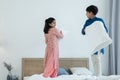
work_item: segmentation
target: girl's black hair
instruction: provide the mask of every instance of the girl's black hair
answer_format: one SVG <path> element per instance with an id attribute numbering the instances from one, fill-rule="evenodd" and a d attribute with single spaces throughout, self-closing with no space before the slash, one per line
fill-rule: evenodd
<path id="1" fill-rule="evenodd" d="M 43 30 L 46 35 L 51 27 L 52 28 L 49 24 L 51 24 L 55 19 L 52 17 L 51 17 L 47 19 L 46 18 L 45 23 L 44 30 Z"/>
<path id="2" fill-rule="evenodd" d="M 88 12 L 92 12 L 95 16 L 98 12 L 98 10 L 97 6 L 93 5 L 91 5 L 87 7 L 86 10 Z"/>

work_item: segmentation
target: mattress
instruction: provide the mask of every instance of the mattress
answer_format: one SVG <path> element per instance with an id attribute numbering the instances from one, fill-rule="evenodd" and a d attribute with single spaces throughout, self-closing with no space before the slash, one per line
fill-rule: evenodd
<path id="1" fill-rule="evenodd" d="M 27 80 L 31 77 L 30 76 L 26 76 L 26 78 L 25 76 L 23 80 Z"/>
<path id="2" fill-rule="evenodd" d="M 24 77 L 24 80 L 120 80 L 120 75 L 116 75 L 106 76 L 99 76 L 99 77 L 88 75 L 62 75 L 55 78 L 45 78 L 41 75 L 43 74 L 36 74 L 34 75 L 33 75 L 29 77 Z"/>

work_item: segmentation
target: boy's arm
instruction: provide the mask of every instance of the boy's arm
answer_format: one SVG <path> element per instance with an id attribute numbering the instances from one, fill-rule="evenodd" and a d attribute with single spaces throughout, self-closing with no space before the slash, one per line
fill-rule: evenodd
<path id="1" fill-rule="evenodd" d="M 105 29 L 108 34 L 108 28 L 107 28 L 103 19 L 100 20 L 104 23 L 103 24 Z"/>
<path id="2" fill-rule="evenodd" d="M 85 34 L 85 28 L 84 26 L 81 32 L 84 36 Z"/>
<path id="3" fill-rule="evenodd" d="M 103 24 L 106 31 L 108 34 L 108 29 L 105 24 L 104 20 L 102 19 Z M 103 49 L 102 47 L 101 52 L 103 55 L 105 51 L 104 52 L 104 48 Z"/>
<path id="4" fill-rule="evenodd" d="M 85 31 L 86 26 L 87 22 L 88 21 L 86 21 L 83 28 L 82 27 L 82 32 L 81 30 L 82 35 L 85 35 L 86 34 Z"/>
<path id="5" fill-rule="evenodd" d="M 100 51 L 103 55 L 104 53 L 104 49 L 103 47 Z"/>

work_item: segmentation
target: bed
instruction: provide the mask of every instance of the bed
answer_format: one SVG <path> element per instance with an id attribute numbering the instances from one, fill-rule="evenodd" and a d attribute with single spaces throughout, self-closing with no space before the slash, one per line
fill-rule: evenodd
<path id="1" fill-rule="evenodd" d="M 39 74 L 43 73 L 43 58 L 22 58 L 22 78 L 23 80 L 26 76 L 30 76 L 34 74 Z M 71 67 L 75 67 L 73 66 L 80 67 L 84 67 L 89 68 L 89 59 L 87 58 L 60 58 L 60 67 L 62 67 L 66 69 L 69 69 Z"/>
<path id="2" fill-rule="evenodd" d="M 42 76 L 43 70 L 43 58 L 22 58 L 22 80 L 120 80 L 120 76 L 119 75 L 115 76 L 117 75 L 105 76 L 99 76 L 99 77 L 88 75 L 63 75 L 59 76 L 56 78 L 45 78 Z M 66 69 L 68 69 L 72 67 L 84 67 L 89 68 L 89 59 L 87 58 L 60 58 L 60 67 L 62 67 Z"/>

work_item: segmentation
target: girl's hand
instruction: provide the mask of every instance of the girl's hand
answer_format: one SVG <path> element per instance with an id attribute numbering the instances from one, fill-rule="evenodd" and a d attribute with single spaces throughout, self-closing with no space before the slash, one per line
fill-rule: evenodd
<path id="1" fill-rule="evenodd" d="M 60 32 L 62 34 L 63 34 L 61 30 Z"/>
<path id="2" fill-rule="evenodd" d="M 62 31 L 59 32 L 62 33 Z"/>

